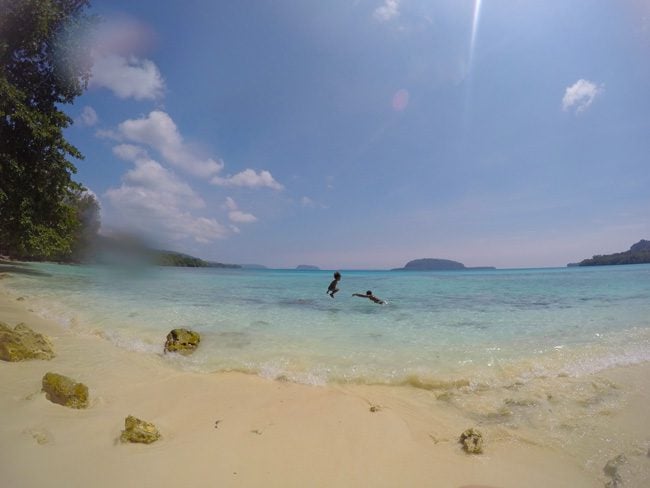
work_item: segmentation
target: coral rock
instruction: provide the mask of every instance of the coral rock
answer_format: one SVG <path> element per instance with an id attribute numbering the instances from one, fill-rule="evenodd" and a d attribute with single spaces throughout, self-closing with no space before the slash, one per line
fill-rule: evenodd
<path id="1" fill-rule="evenodd" d="M 43 335 L 35 332 L 24 324 L 20 323 L 12 330 L 7 324 L 0 322 L 0 359 L 7 361 L 20 361 L 32 359 L 42 359 L 47 360 L 52 359 L 55 355 L 50 341 Z"/>
<path id="2" fill-rule="evenodd" d="M 177 352 L 183 354 L 191 354 L 198 346 L 200 342 L 200 335 L 196 332 L 181 328 L 172 330 L 167 336 L 165 346 L 165 352 Z"/>
<path id="3" fill-rule="evenodd" d="M 608 488 L 616 488 L 623 483 L 623 480 L 620 473 L 619 468 L 627 462 L 626 456 L 623 454 L 621 454 L 616 457 L 608 461 L 603 469 L 605 475 L 611 478 L 605 485 Z"/>
<path id="4" fill-rule="evenodd" d="M 42 383 L 42 391 L 46 392 L 46 397 L 53 402 L 68 407 L 77 409 L 86 408 L 88 405 L 88 387 L 82 383 L 79 383 L 68 377 L 55 373 L 47 372 L 43 378 Z"/>
<path id="5" fill-rule="evenodd" d="M 478 454 L 482 453 L 483 449 L 483 437 L 480 431 L 474 428 L 470 428 L 463 432 L 460 437 L 459 442 L 463 445 L 463 449 L 468 453 L 474 454 Z"/>
<path id="6" fill-rule="evenodd" d="M 130 415 L 125 420 L 125 429 L 121 434 L 120 440 L 123 442 L 142 443 L 149 444 L 159 439 L 160 437 L 160 433 L 154 424 L 142 420 Z"/>

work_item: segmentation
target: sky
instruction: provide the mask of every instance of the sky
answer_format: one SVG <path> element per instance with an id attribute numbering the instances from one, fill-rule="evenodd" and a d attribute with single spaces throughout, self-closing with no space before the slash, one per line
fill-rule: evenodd
<path id="1" fill-rule="evenodd" d="M 140 1 L 95 0 L 89 10 L 103 20 L 86 42 L 91 43 L 94 63 L 88 90 L 64 110 L 75 120 L 65 135 L 84 155 L 76 176 L 101 202 L 102 233 L 133 232 L 157 246 L 224 263 L 259 264 L 282 269 L 308 263 L 326 269 L 382 269 L 400 267 L 410 260 L 425 257 L 454 259 L 468 266 L 495 266 L 501 268 L 562 266 L 594 255 L 623 251 L 642 238 L 650 239 L 650 5 L 645 0 L 336 0 Z"/>

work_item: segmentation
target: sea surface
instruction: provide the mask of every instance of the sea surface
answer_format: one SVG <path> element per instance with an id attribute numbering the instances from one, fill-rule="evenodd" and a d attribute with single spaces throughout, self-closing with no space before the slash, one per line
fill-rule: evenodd
<path id="1" fill-rule="evenodd" d="M 203 339 L 198 350 L 188 358 L 172 354 L 163 356 L 176 367 L 202 372 L 241 371 L 266 377 L 316 385 L 346 383 L 409 385 L 425 388 L 507 386 L 549 376 L 580 377 L 613 366 L 650 361 L 650 265 L 575 268 L 455 271 L 445 272 L 369 271 L 341 271 L 340 292 L 332 299 L 326 293 L 333 271 L 263 270 L 237 270 L 210 268 L 75 266 L 42 263 L 20 265 L 6 284 L 11 295 L 26 297 L 32 310 L 78 332 L 99 334 L 119 347 L 160 356 L 166 335 L 173 328 L 184 327 L 199 331 Z M 384 306 L 351 295 L 368 290 L 388 302 Z"/>

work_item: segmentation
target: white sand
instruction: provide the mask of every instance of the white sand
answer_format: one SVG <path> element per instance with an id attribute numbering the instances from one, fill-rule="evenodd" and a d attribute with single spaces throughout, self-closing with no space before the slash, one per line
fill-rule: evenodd
<path id="1" fill-rule="evenodd" d="M 79 335 L 28 312 L 29 303 L 0 295 L 0 320 L 12 326 L 21 321 L 52 339 L 58 357 L 50 361 L 0 362 L 0 486 L 7 488 L 36 487 L 213 487 L 217 486 L 268 487 L 459 487 L 469 485 L 508 487 L 599 487 L 608 480 L 602 469 L 607 460 L 618 454 L 622 445 L 628 461 L 624 471 L 626 488 L 650 486 L 650 458 L 645 454 L 650 444 L 649 407 L 650 365 L 644 364 L 601 373 L 625 393 L 625 401 L 617 410 L 609 412 L 593 433 L 563 447 L 535 443 L 535 429 L 502 427 L 498 424 L 479 425 L 460 410 L 436 397 L 433 392 L 407 387 L 351 386 L 315 387 L 274 381 L 236 373 L 200 374 L 177 371 L 165 357 L 125 351 L 94 335 Z M 92 402 L 87 410 L 73 410 L 49 402 L 40 391 L 42 376 L 49 371 L 65 374 L 88 385 Z M 129 414 L 157 424 L 163 438 L 150 445 L 122 444 L 117 440 Z M 466 455 L 456 440 L 463 430 L 476 425 L 486 436 L 485 454 Z M 608 436 L 616 436 L 615 450 L 608 449 Z M 370 412 L 370 405 L 380 405 L 379 411 Z"/>

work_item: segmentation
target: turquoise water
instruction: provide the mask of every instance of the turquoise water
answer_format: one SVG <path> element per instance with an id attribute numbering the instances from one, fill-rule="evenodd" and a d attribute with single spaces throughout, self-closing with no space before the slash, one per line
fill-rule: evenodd
<path id="1" fill-rule="evenodd" d="M 311 384 L 342 382 L 411 384 L 431 389 L 446 384 L 510 384 L 516 380 L 549 375 L 579 376 L 612 366 L 650 361 L 650 265 L 584 268 L 443 272 L 345 271 L 335 299 L 325 294 L 333 273 L 323 271 L 198 269 L 188 268 L 73 266 L 50 264 L 29 264 L 5 282 L 11 295 L 25 296 L 30 307 L 40 314 L 54 319 L 78 332 L 99 334 L 119 346 L 146 354 L 161 354 L 165 336 L 172 328 L 189 327 L 202 333 L 201 347 L 191 357 L 164 356 L 177 367 L 206 372 L 235 370 Z M 383 306 L 350 295 L 368 290 L 389 303 Z"/>

